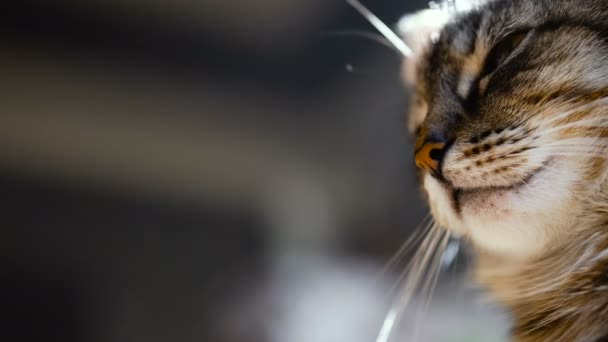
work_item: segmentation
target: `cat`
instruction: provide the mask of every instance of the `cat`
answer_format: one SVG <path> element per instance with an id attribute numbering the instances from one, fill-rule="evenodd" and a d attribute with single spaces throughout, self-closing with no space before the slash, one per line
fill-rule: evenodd
<path id="1" fill-rule="evenodd" d="M 434 220 L 453 235 L 469 241 L 476 253 L 475 279 L 489 290 L 491 296 L 506 307 L 513 316 L 512 339 L 516 341 L 608 341 L 608 0 L 496 0 L 477 3 L 448 17 L 429 10 L 409 16 L 400 25 L 401 36 L 414 53 L 404 59 L 403 78 L 413 92 L 407 126 L 415 137 L 415 161 L 420 170 L 423 189 Z"/>

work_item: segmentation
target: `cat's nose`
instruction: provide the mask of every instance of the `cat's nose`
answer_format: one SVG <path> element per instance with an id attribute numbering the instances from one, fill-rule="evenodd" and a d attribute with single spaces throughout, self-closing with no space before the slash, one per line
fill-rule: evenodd
<path id="1" fill-rule="evenodd" d="M 442 141 L 432 140 L 425 139 L 425 140 L 418 143 L 418 147 L 415 153 L 415 161 L 417 166 L 425 170 L 436 174 L 440 172 L 439 168 L 442 160 L 445 154 L 446 143 Z"/>

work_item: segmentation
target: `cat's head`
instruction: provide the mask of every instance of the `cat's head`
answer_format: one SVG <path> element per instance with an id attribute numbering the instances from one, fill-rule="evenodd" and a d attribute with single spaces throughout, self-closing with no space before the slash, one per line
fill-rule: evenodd
<path id="1" fill-rule="evenodd" d="M 407 18 L 403 35 L 414 51 L 414 56 L 405 60 L 404 77 L 414 93 L 409 115 L 409 128 L 415 136 L 416 162 L 422 173 L 422 180 L 432 214 L 437 222 L 454 233 L 468 238 L 478 247 L 491 252 L 512 256 L 528 256 L 539 252 L 558 239 L 564 239 L 591 209 L 594 194 L 605 185 L 608 132 L 608 3 L 601 1 L 584 0 L 542 1 L 521 0 L 505 1 L 498 0 L 452 18 L 431 15 L 427 12 Z"/>

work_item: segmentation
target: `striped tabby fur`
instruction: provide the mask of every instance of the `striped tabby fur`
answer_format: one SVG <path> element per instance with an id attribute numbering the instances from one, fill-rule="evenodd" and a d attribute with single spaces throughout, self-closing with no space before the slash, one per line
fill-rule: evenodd
<path id="1" fill-rule="evenodd" d="M 439 176 L 423 171 L 423 184 L 434 219 L 449 231 L 470 241 L 478 253 L 476 279 L 488 288 L 491 295 L 513 313 L 513 341 L 608 341 L 608 136 L 608 0 L 499 0 L 485 3 L 478 8 L 444 21 L 426 22 L 403 31 L 404 38 L 415 51 L 415 56 L 405 61 L 404 78 L 415 93 L 410 111 L 409 128 L 418 135 L 419 142 L 440 135 L 449 145 L 441 163 Z"/>

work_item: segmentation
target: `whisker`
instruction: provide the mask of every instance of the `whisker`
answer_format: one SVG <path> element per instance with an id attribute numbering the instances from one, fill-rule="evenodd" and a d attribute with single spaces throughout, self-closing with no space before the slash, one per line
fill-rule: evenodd
<path id="1" fill-rule="evenodd" d="M 320 34 L 324 36 L 335 37 L 354 37 L 363 38 L 380 44 L 391 49 L 391 50 L 399 52 L 399 50 L 387 39 L 384 36 L 370 32 L 361 30 L 333 30 L 329 31 L 325 31 Z"/>
<path id="2" fill-rule="evenodd" d="M 558 150 L 571 151 L 588 152 L 592 152 L 597 151 L 602 152 L 608 148 L 608 146 L 604 146 L 600 145 L 597 146 L 581 144 L 556 144 L 554 145 L 546 146 L 538 149 L 541 151 L 547 151 Z"/>
<path id="3" fill-rule="evenodd" d="M 557 151 L 553 152 L 553 155 L 568 157 L 591 157 L 604 159 L 608 159 L 608 157 L 603 153 L 597 152 L 599 153 L 589 153 L 577 151 Z"/>
<path id="4" fill-rule="evenodd" d="M 415 243 L 419 242 L 422 237 L 424 237 L 426 232 L 428 231 L 432 224 L 432 217 L 429 212 L 422 221 L 414 230 L 412 234 L 399 248 L 389 260 L 386 264 L 378 273 L 377 277 L 379 278 L 385 275 L 389 269 L 393 267 L 410 249 Z"/>
<path id="5" fill-rule="evenodd" d="M 441 264 L 442 271 L 447 269 L 454 264 L 458 256 L 460 249 L 460 238 L 453 238 L 450 233 L 449 240 L 443 255 Z"/>
<path id="6" fill-rule="evenodd" d="M 426 278 L 421 286 L 421 291 L 420 295 L 421 301 L 414 326 L 414 332 L 412 340 L 415 341 L 417 336 L 418 329 L 420 325 L 419 322 L 426 316 L 434 291 L 436 287 L 447 245 L 451 236 L 448 231 L 444 230 L 442 239 L 435 250 L 432 262 L 428 269 Z"/>
<path id="7" fill-rule="evenodd" d="M 435 252 L 437 246 L 444 232 L 435 224 L 431 228 L 426 238 L 422 243 L 411 261 L 411 272 L 409 272 L 404 282 L 404 286 L 399 295 L 399 297 L 394 303 L 384 321 L 376 342 L 388 342 L 393 331 L 395 323 L 399 320 L 407 307 L 419 284 L 422 273 L 428 266 L 431 257 Z"/>
<path id="8" fill-rule="evenodd" d="M 356 10 L 365 18 L 398 50 L 406 57 L 411 57 L 413 54 L 413 52 L 398 35 L 376 16 L 361 3 L 357 0 L 344 0 Z"/>
<path id="9" fill-rule="evenodd" d="M 408 276 L 403 283 L 406 285 L 401 291 L 400 300 L 394 302 L 389 311 L 382 325 L 382 327 L 377 338 L 376 342 L 388 342 L 396 322 L 400 317 L 410 298 L 402 298 L 406 295 L 411 295 L 408 291 L 411 281 L 410 272 L 412 268 L 419 264 L 420 254 L 429 243 L 434 240 L 434 237 L 437 232 L 434 228 L 435 226 L 433 225 L 424 239 L 416 253 L 405 268 L 400 277 L 401 279 L 408 275 Z M 389 291 L 394 292 L 394 288 Z M 397 284 L 402 283 L 399 280 Z M 405 305 L 401 304 L 405 302 Z"/>
<path id="10" fill-rule="evenodd" d="M 420 244 L 416 252 L 403 268 L 399 275 L 395 281 L 393 286 L 389 289 L 388 293 L 392 296 L 398 287 L 409 274 L 415 263 L 417 261 L 416 256 L 428 243 L 428 241 L 431 237 L 434 232 L 433 230 L 435 223 L 429 213 L 430 220 L 422 231 L 419 238 L 418 238 L 409 245 L 413 246 L 415 242 L 420 242 L 421 238 L 424 237 L 424 240 Z M 404 253 L 408 251 L 405 249 Z"/>

